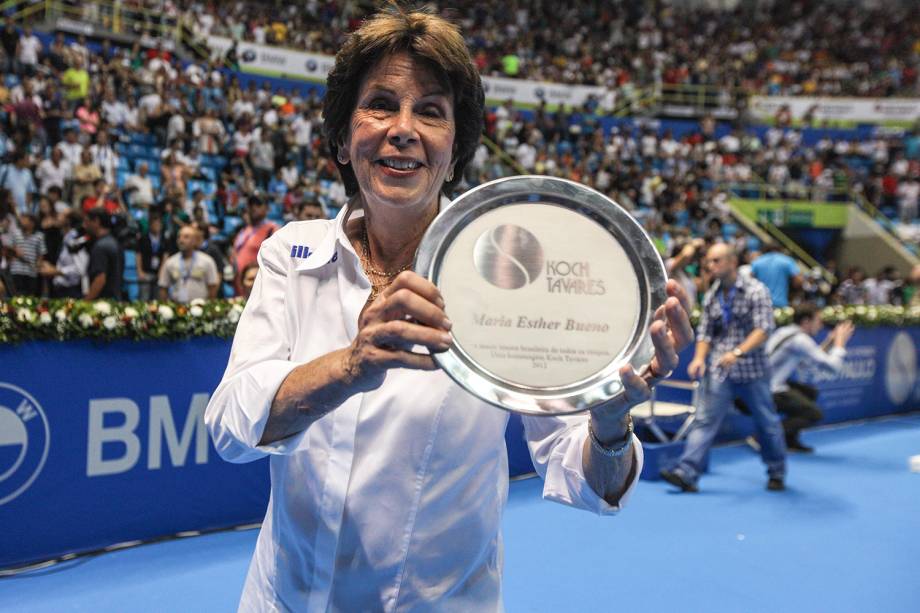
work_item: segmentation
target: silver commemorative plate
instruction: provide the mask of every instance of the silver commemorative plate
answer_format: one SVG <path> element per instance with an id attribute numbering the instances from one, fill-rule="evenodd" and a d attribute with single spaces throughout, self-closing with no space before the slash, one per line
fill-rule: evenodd
<path id="1" fill-rule="evenodd" d="M 438 286 L 453 324 L 451 349 L 433 356 L 438 365 L 462 387 L 491 404 L 514 412 L 537 415 L 557 415 L 584 411 L 616 398 L 624 390 L 618 371 L 626 363 L 638 370 L 652 358 L 654 350 L 648 330 L 655 311 L 666 300 L 666 273 L 661 257 L 640 224 L 624 209 L 599 192 L 572 181 L 542 176 L 519 176 L 491 181 L 463 194 L 442 210 L 426 231 L 416 255 L 414 270 Z"/>

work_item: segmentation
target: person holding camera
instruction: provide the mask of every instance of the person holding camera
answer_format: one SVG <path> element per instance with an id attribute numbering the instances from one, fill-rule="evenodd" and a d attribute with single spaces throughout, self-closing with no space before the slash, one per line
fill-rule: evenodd
<path id="1" fill-rule="evenodd" d="M 71 298 L 78 299 L 83 297 L 87 285 L 86 274 L 89 262 L 89 253 L 87 247 L 89 239 L 82 231 L 82 216 L 77 210 L 72 210 L 65 216 L 66 230 L 64 235 L 60 252 L 55 265 L 48 262 L 44 263 L 40 271 L 41 275 L 51 280 L 50 288 L 51 298 Z"/>
<path id="2" fill-rule="evenodd" d="M 823 415 L 817 403 L 817 389 L 788 379 L 804 363 L 809 362 L 826 371 L 838 373 L 842 370 L 846 353 L 846 345 L 856 329 L 851 321 L 844 321 L 835 327 L 820 346 L 813 338 L 824 328 L 818 307 L 812 303 L 804 303 L 795 307 L 792 324 L 780 328 L 768 339 L 766 349 L 771 369 L 770 389 L 778 412 L 784 416 L 783 423 L 787 450 L 803 453 L 813 453 L 813 448 L 802 443 L 799 436 L 801 430 L 813 425 L 822 419 Z"/>
<path id="3" fill-rule="evenodd" d="M 691 310 L 697 305 L 700 286 L 699 267 L 699 263 L 705 253 L 706 244 L 702 238 L 696 238 L 675 246 L 670 257 L 664 262 L 669 278 L 675 279 L 685 290 L 688 296 Z"/>

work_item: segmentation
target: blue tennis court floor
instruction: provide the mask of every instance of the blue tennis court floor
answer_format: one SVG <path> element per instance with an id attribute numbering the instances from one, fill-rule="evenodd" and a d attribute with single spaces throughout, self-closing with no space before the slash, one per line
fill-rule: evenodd
<path id="1" fill-rule="evenodd" d="M 641 482 L 626 510 L 617 517 L 599 517 L 540 500 L 540 480 L 533 479 L 512 483 L 505 519 L 505 602 L 508 613 L 588 611 L 673 612 L 856 612 L 917 613 L 920 609 L 920 474 L 908 471 L 908 457 L 920 454 L 920 413 L 810 431 L 803 437 L 817 448 L 815 456 L 792 455 L 786 493 L 765 491 L 765 475 L 757 455 L 743 444 L 714 449 L 710 474 L 702 478 L 700 494 L 680 494 L 663 482 Z M 125 549 L 0 581 L 0 611 L 37 613 L 68 611 L 117 612 L 234 611 L 257 533 L 245 529 Z"/>

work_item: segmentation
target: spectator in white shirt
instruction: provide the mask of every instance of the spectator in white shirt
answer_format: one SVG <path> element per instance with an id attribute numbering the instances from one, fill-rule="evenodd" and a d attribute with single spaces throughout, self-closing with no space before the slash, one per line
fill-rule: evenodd
<path id="1" fill-rule="evenodd" d="M 887 305 L 896 303 L 900 303 L 900 295 L 897 291 L 901 286 L 902 282 L 899 276 L 898 270 L 893 266 L 888 265 L 880 269 L 875 277 L 868 278 L 864 281 L 863 286 L 866 293 L 866 303 L 870 305 Z"/>
<path id="2" fill-rule="evenodd" d="M 52 150 L 50 158 L 45 159 L 40 163 L 36 172 L 36 178 L 39 183 L 39 190 L 41 194 L 47 194 L 49 189 L 53 186 L 59 187 L 62 191 L 70 177 L 70 166 L 64 158 L 63 152 L 60 147 L 56 147 Z"/>
<path id="3" fill-rule="evenodd" d="M 187 125 L 185 117 L 177 106 L 171 105 L 169 112 L 172 113 L 167 123 L 167 142 L 172 142 L 178 139 L 182 139 L 186 132 L 186 127 Z"/>
<path id="4" fill-rule="evenodd" d="M 123 187 L 123 191 L 128 192 L 133 191 L 133 195 L 129 198 L 132 206 L 147 208 L 154 204 L 155 199 L 152 180 L 148 174 L 149 168 L 148 163 L 141 161 L 137 167 L 137 173 L 128 177 Z"/>
<path id="5" fill-rule="evenodd" d="M 181 163 L 186 166 L 189 166 L 188 160 L 184 150 L 184 144 L 181 138 L 176 138 L 169 142 L 169 146 L 163 149 L 160 154 L 161 162 L 165 162 L 171 155 L 174 160 Z"/>
<path id="6" fill-rule="evenodd" d="M 295 161 L 291 158 L 281 169 L 281 178 L 289 190 L 291 190 L 300 182 L 300 175 Z"/>
<path id="7" fill-rule="evenodd" d="M 261 190 L 266 189 L 274 170 L 275 151 L 272 143 L 270 139 L 270 134 L 267 129 L 263 129 L 260 134 L 260 138 L 250 146 L 250 160 L 252 164 L 255 178 Z"/>
<path id="8" fill-rule="evenodd" d="M 73 128 L 67 128 L 64 132 L 64 140 L 56 146 L 61 149 L 64 160 L 70 169 L 81 163 L 81 157 L 83 149 L 83 145 L 78 142 L 78 132 Z"/>
<path id="9" fill-rule="evenodd" d="M 772 373 L 770 384 L 772 395 L 778 411 L 784 415 L 783 423 L 788 451 L 811 453 L 813 448 L 802 443 L 798 436 L 802 429 L 813 425 L 822 419 L 823 415 L 817 403 L 817 390 L 809 386 L 788 381 L 803 363 L 815 365 L 822 370 L 838 374 L 843 367 L 847 343 L 854 333 L 854 325 L 848 321 L 838 324 L 820 347 L 813 338 L 820 332 L 823 326 L 819 309 L 812 303 L 804 303 L 795 308 L 793 323 L 778 329 L 771 335 L 766 347 Z"/>
<path id="10" fill-rule="evenodd" d="M 234 120 L 240 120 L 244 115 L 248 115 L 251 117 L 255 115 L 255 105 L 252 100 L 252 96 L 249 94 L 244 94 L 244 96 L 237 100 L 232 107 L 232 113 Z"/>
<path id="11" fill-rule="evenodd" d="M 217 116 L 217 109 L 209 108 L 204 116 L 196 118 L 192 126 L 192 133 L 200 151 L 205 154 L 215 154 L 219 153 L 226 139 L 226 131 L 222 123 Z"/>
<path id="12" fill-rule="evenodd" d="M 533 144 L 527 141 L 530 139 L 528 139 L 518 145 L 515 155 L 517 161 L 523 168 L 529 172 L 533 171 L 536 161 L 537 151 Z"/>
<path id="13" fill-rule="evenodd" d="M 233 135 L 232 140 L 235 154 L 239 157 L 245 157 L 249 155 L 250 149 L 254 136 L 248 123 L 243 123 Z"/>
<path id="14" fill-rule="evenodd" d="M 898 211 L 899 217 L 902 223 L 909 224 L 913 223 L 918 217 L 918 202 L 920 202 L 920 182 L 915 175 L 907 179 L 899 182 L 897 189 L 898 205 Z"/>
<path id="15" fill-rule="evenodd" d="M 16 52 L 16 58 L 21 68 L 27 76 L 31 76 L 35 74 L 39 61 L 39 56 L 42 50 L 42 45 L 38 37 L 34 35 L 32 27 L 27 25 L 17 45 Z"/>
<path id="16" fill-rule="evenodd" d="M 89 147 L 94 161 L 99 167 L 107 184 L 111 185 L 115 185 L 116 171 L 118 164 L 118 155 L 110 144 L 108 133 L 104 131 L 100 131 L 96 136 L 97 143 Z"/>
<path id="17" fill-rule="evenodd" d="M 125 123 L 127 115 L 127 105 L 122 101 L 117 99 L 113 89 L 108 89 L 104 95 L 104 99 L 101 106 L 102 115 L 105 121 L 112 126 L 118 127 L 122 127 Z"/>
<path id="18" fill-rule="evenodd" d="M 294 143 L 297 148 L 299 161 L 301 167 L 305 167 L 306 161 L 311 156 L 312 136 L 312 129 L 313 123 L 311 118 L 309 109 L 305 107 L 302 113 L 297 116 L 291 124 L 294 134 Z"/>

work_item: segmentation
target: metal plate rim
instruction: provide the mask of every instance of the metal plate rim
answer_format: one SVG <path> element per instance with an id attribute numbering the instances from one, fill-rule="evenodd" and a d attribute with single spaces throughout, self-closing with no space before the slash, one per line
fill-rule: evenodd
<path id="1" fill-rule="evenodd" d="M 456 348 L 434 355 L 435 362 L 458 384 L 490 404 L 509 411 L 532 415 L 561 415 L 581 412 L 616 399 L 623 391 L 618 372 L 620 366 L 630 364 L 637 370 L 651 359 L 654 351 L 648 331 L 655 311 L 666 299 L 665 285 L 667 278 L 661 257 L 645 230 L 624 208 L 608 197 L 585 185 L 566 179 L 536 175 L 521 175 L 494 180 L 467 191 L 444 208 L 428 227 L 416 253 L 413 270 L 437 284 L 440 261 L 453 238 L 461 231 L 467 217 L 475 218 L 502 205 L 532 201 L 534 195 L 548 197 L 551 204 L 562 206 L 567 202 L 577 202 L 579 206 L 567 206 L 570 210 L 584 214 L 586 208 L 590 217 L 607 231 L 623 246 L 637 273 L 640 289 L 640 313 L 627 347 L 603 369 L 581 381 L 553 388 L 528 388 L 524 386 L 499 384 L 488 370 L 472 368 Z"/>

